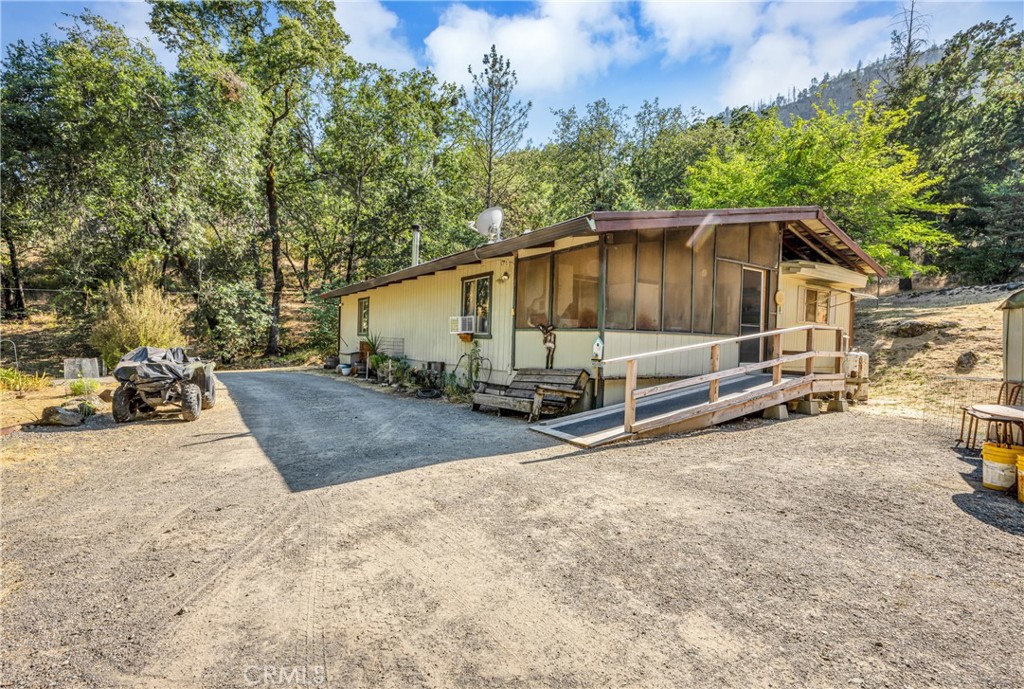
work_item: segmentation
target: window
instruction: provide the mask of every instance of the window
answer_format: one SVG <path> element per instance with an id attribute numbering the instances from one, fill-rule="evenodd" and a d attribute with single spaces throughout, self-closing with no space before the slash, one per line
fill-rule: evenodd
<path id="1" fill-rule="evenodd" d="M 826 290 L 811 288 L 804 288 L 804 305 L 803 322 L 809 323 L 828 324 L 830 314 L 829 312 L 830 293 Z"/>
<path id="2" fill-rule="evenodd" d="M 554 304 L 554 323 L 560 329 L 591 329 L 597 327 L 599 257 L 597 245 L 585 248 L 559 253 L 554 256 L 555 285 Z"/>
<path id="3" fill-rule="evenodd" d="M 629 232 L 608 233 L 614 243 L 607 245 L 607 283 L 606 306 L 606 328 L 611 329 L 634 329 L 634 302 L 636 282 L 636 262 L 635 258 L 636 238 L 635 233 Z"/>
<path id="4" fill-rule="evenodd" d="M 369 297 L 358 299 L 358 328 L 357 335 L 361 336 L 365 336 L 369 334 Z"/>
<path id="5" fill-rule="evenodd" d="M 516 287 L 516 328 L 523 329 L 533 328 L 538 325 L 549 324 L 550 256 L 545 256 L 518 260 Z"/>
<path id="6" fill-rule="evenodd" d="M 492 275 L 488 275 L 465 278 L 462 282 L 462 316 L 474 316 L 474 335 L 490 335 L 490 316 Z"/>

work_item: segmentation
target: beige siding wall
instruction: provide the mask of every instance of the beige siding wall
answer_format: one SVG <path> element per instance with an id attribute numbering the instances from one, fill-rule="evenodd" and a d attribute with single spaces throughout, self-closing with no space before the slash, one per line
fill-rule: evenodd
<path id="1" fill-rule="evenodd" d="M 780 280 L 780 286 L 784 302 L 778 309 L 779 316 L 778 329 L 808 324 L 800 311 L 802 304 L 800 287 L 807 287 L 807 281 L 799 276 L 783 274 Z M 852 295 L 842 292 L 832 292 L 830 300 L 830 317 L 828 325 L 840 326 L 849 334 Z M 806 351 L 806 332 L 783 335 L 782 349 L 787 352 Z M 822 351 L 834 351 L 836 343 L 835 334 L 831 331 L 815 332 L 815 349 Z M 816 362 L 815 369 L 820 372 L 831 372 L 834 368 L 834 359 L 823 359 Z"/>
<path id="2" fill-rule="evenodd" d="M 472 343 L 463 343 L 458 336 L 449 333 L 449 317 L 461 314 L 462 278 L 493 272 L 493 280 L 491 338 L 478 338 L 482 356 L 489 358 L 492 365 L 491 382 L 504 383 L 510 378 L 511 360 L 514 261 L 510 258 L 493 259 L 443 272 L 346 296 L 341 299 L 342 351 L 358 351 L 360 338 L 357 333 L 358 300 L 367 296 L 370 300 L 370 332 L 384 336 L 404 338 L 404 353 L 416 365 L 429 361 L 444 361 L 449 372 L 461 356 L 469 351 Z M 510 279 L 504 282 L 500 281 L 501 274 L 508 272 Z"/>
<path id="3" fill-rule="evenodd" d="M 1005 380 L 1015 382 L 1024 382 L 1024 309 L 1004 310 L 1004 354 Z"/>

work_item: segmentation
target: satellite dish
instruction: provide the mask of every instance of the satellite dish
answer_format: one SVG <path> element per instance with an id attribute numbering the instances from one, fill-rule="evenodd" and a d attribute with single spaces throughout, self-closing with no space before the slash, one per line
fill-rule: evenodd
<path id="1" fill-rule="evenodd" d="M 499 207 L 490 207 L 481 213 L 477 218 L 476 222 L 472 224 L 474 230 L 483 236 L 497 240 L 501 238 L 500 231 L 503 220 L 503 210 Z"/>

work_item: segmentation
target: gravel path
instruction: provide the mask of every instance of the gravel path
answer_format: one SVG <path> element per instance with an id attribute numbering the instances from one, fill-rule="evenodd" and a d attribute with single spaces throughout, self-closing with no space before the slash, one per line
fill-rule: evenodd
<path id="1" fill-rule="evenodd" d="M 1024 505 L 980 489 L 979 460 L 961 457 L 919 422 L 855 412 L 771 423 L 750 421 L 695 435 L 582 452 L 529 432 L 522 420 L 479 414 L 441 402 L 403 398 L 300 372 L 224 373 L 218 406 L 192 425 L 169 419 L 116 426 L 103 416 L 82 429 L 22 432 L 2 441 L 2 686 L 187 687 L 306 686 L 355 687 L 1020 687 L 1024 676 Z"/>

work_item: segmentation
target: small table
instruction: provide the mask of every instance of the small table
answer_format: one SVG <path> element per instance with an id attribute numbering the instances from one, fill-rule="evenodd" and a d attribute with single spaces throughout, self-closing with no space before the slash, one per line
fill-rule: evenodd
<path id="1" fill-rule="evenodd" d="M 1016 426 L 1020 429 L 1021 437 L 1021 442 L 1024 442 L 1024 406 L 989 404 L 971 405 L 974 411 L 984 415 L 984 420 L 1010 427 Z M 1004 432 L 997 431 L 997 441 L 1003 444 L 1014 444 L 1015 437 L 1011 429 Z"/>

